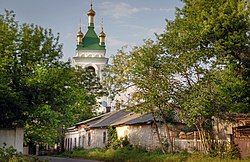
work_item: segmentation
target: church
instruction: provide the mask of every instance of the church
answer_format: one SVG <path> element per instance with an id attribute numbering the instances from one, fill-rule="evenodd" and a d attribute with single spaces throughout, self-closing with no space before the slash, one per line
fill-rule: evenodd
<path id="1" fill-rule="evenodd" d="M 103 74 L 102 72 L 104 68 L 108 63 L 108 59 L 109 60 L 106 56 L 106 49 L 105 38 L 106 36 L 103 30 L 103 24 L 102 24 L 100 32 L 98 36 L 95 31 L 95 26 L 94 22 L 95 12 L 93 9 L 93 5 L 91 3 L 90 9 L 87 13 L 88 19 L 88 28 L 86 33 L 85 34 L 82 32 L 81 25 L 77 34 L 77 44 L 76 53 L 72 60 L 73 65 L 76 67 L 80 66 L 80 67 L 89 69 L 96 73 L 97 77 L 100 78 L 101 83 L 103 79 Z M 108 104 L 108 96 L 104 96 L 99 99 L 97 99 L 97 103 L 100 103 L 97 109 L 97 113 L 106 113 L 104 112 L 110 111 L 110 103 Z"/>
<path id="2" fill-rule="evenodd" d="M 108 100 L 108 96 L 104 96 L 97 100 L 98 103 L 101 103 L 97 112 L 103 114 L 95 117 L 75 124 L 71 127 L 66 129 L 64 140 L 64 150 L 71 150 L 78 147 L 87 149 L 94 148 L 103 148 L 107 145 L 108 139 L 108 129 L 110 126 L 116 129 L 118 134 L 118 138 L 124 138 L 125 136 L 129 137 L 131 144 L 149 149 L 154 149 L 158 147 L 159 143 L 156 139 L 157 138 L 155 132 L 153 128 L 153 118 L 152 114 L 138 114 L 126 111 L 125 109 L 111 111 L 111 106 L 115 104 Z M 80 67 L 89 69 L 94 71 L 99 78 L 102 83 L 103 78 L 104 80 L 102 71 L 108 63 L 108 59 L 106 56 L 106 47 L 105 40 L 106 36 L 102 25 L 99 35 L 96 34 L 94 26 L 94 20 L 95 12 L 91 3 L 90 9 L 87 13 L 88 19 L 88 29 L 85 35 L 82 31 L 81 26 L 77 34 L 77 43 L 76 54 L 73 58 L 73 63 L 75 67 L 80 66 Z M 123 99 L 125 94 L 120 94 L 115 98 L 119 100 Z M 163 129 L 162 124 L 159 123 Z"/>

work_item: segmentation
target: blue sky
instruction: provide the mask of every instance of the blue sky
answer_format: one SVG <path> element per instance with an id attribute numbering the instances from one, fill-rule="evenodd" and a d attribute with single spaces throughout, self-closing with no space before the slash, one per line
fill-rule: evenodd
<path id="1" fill-rule="evenodd" d="M 142 44 L 143 39 L 154 38 L 154 33 L 160 33 L 164 31 L 165 23 L 165 19 L 174 19 L 175 7 L 182 8 L 182 2 L 179 0 L 93 0 L 93 8 L 96 12 L 95 21 L 95 29 L 98 35 L 100 31 L 100 25 L 102 17 L 104 21 L 104 31 L 106 34 L 107 56 L 111 56 L 115 54 L 118 49 L 125 45 L 132 46 Z M 54 34 L 60 33 L 60 41 L 63 45 L 64 60 L 73 57 L 75 55 L 76 41 L 76 33 L 79 29 L 80 19 L 82 19 L 83 31 L 85 33 L 87 29 L 87 16 L 86 14 L 90 7 L 90 0 L 0 0 L 0 13 L 4 13 L 4 9 L 12 10 L 16 13 L 17 19 L 20 23 L 26 22 L 27 23 L 32 23 L 47 28 L 51 28 Z"/>

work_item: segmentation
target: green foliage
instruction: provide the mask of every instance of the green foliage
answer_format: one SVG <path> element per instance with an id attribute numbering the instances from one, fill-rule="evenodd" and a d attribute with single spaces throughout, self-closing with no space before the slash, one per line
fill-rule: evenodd
<path id="1" fill-rule="evenodd" d="M 108 143 L 106 147 L 108 148 L 115 149 L 115 150 L 119 148 L 126 147 L 132 147 L 129 142 L 128 137 L 126 136 L 123 138 L 118 139 L 116 129 L 110 126 L 109 128 L 108 126 Z"/>
<path id="2" fill-rule="evenodd" d="M 1 111 L 0 118 L 0 127 L 13 127 L 20 125 L 25 127 L 25 136 L 26 142 L 39 143 L 47 143 L 51 145 L 58 141 L 64 128 L 69 126 L 78 121 L 92 117 L 96 102 L 95 96 L 93 93 L 101 91 L 101 87 L 98 79 L 93 73 L 79 68 L 75 69 L 71 67 L 70 62 L 63 62 L 60 60 L 62 56 L 62 46 L 59 42 L 59 35 L 54 35 L 50 29 L 46 29 L 32 24 L 24 24 L 20 25 L 15 20 L 15 14 L 11 11 L 7 11 L 0 21 L 0 97 L 0 107 Z"/>
<path id="3" fill-rule="evenodd" d="M 12 146 L 7 148 L 6 147 L 5 145 L 3 148 L 0 148 L 0 161 L 3 162 L 40 162 L 38 161 L 43 162 L 34 157 L 27 157 L 23 155 L 22 154 L 17 152 Z"/>
<path id="4" fill-rule="evenodd" d="M 190 154 L 192 155 L 188 157 L 186 161 L 187 162 L 248 162 L 249 160 L 249 158 L 241 159 L 231 159 L 227 157 L 223 158 L 219 157 L 212 157 L 205 154 L 197 153 L 193 153 L 195 154 Z"/>
<path id="5" fill-rule="evenodd" d="M 89 150 L 79 149 L 68 152 L 64 152 L 61 156 L 75 158 L 83 158 L 88 159 L 99 160 L 109 162 L 122 162 L 120 161 L 127 162 L 139 162 L 137 161 L 144 162 L 209 162 L 248 162 L 249 158 L 238 160 L 237 159 L 233 160 L 228 158 L 212 157 L 209 156 L 204 154 L 196 153 L 190 154 L 184 153 L 166 154 L 162 154 L 160 151 L 148 152 L 142 149 L 128 147 L 124 147 L 115 150 L 111 148 L 107 149 L 91 149 Z"/>
<path id="6" fill-rule="evenodd" d="M 213 126 L 214 118 L 219 118 L 227 120 L 232 114 L 249 113 L 250 80 L 249 79 L 250 48 L 249 41 L 250 21 L 249 16 L 250 12 L 249 1 L 245 0 L 183 0 L 184 8 L 176 10 L 176 15 L 174 21 L 167 21 L 165 32 L 157 37 L 159 39 L 155 42 L 149 40 L 145 41 L 143 45 L 139 47 L 134 47 L 131 51 L 127 52 L 120 50 L 113 60 L 113 65 L 108 68 L 108 76 L 107 83 L 109 83 L 111 91 L 115 94 L 119 91 L 124 92 L 129 87 L 134 87 L 135 91 L 130 96 L 129 101 L 124 105 L 136 112 L 151 112 L 155 116 L 160 116 L 163 120 L 170 119 L 165 122 L 173 122 L 176 116 L 175 112 L 178 112 L 178 116 L 182 118 L 184 122 L 190 125 L 195 125 L 198 130 L 203 145 L 207 152 L 211 151 L 215 146 L 213 130 Z"/>
<path id="7" fill-rule="evenodd" d="M 185 158 L 186 160 L 187 154 L 163 154 L 158 151 L 152 152 L 148 152 L 142 149 L 127 147 L 122 147 L 124 148 L 119 148 L 115 150 L 111 148 L 107 149 L 102 149 L 82 150 L 75 150 L 71 152 L 65 152 L 61 155 L 63 156 L 70 157 L 81 157 L 87 159 L 93 159 L 98 160 L 105 161 L 122 162 L 120 161 L 127 162 L 139 162 L 137 161 L 146 162 L 155 162 L 159 161 L 166 162 L 179 162 L 184 161 Z"/>
<path id="8" fill-rule="evenodd" d="M 115 149 L 119 147 L 118 137 L 117 134 L 116 129 L 111 126 L 109 126 L 107 131 L 108 135 L 108 140 L 107 147 L 109 148 L 113 148 Z"/>
<path id="9" fill-rule="evenodd" d="M 203 140 L 203 146 L 207 149 L 213 149 L 214 147 L 212 128 L 213 118 L 221 118 L 226 119 L 233 113 L 249 113 L 249 59 L 250 61 L 249 52 L 250 48 L 249 43 L 249 30 L 250 23 L 249 16 L 250 10 L 248 1 L 242 0 L 230 0 L 226 1 L 222 0 L 185 0 L 183 9 L 177 9 L 176 16 L 174 21 L 167 21 L 166 32 L 159 37 L 161 45 L 172 59 L 173 64 L 175 64 L 176 70 L 173 74 L 176 75 L 181 83 L 178 89 L 178 95 L 173 98 L 180 108 L 182 117 L 187 124 L 196 125 L 200 136 Z"/>

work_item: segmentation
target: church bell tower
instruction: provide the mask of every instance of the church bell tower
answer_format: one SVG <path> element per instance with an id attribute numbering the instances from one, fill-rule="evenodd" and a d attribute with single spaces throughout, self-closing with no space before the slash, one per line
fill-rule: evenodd
<path id="1" fill-rule="evenodd" d="M 84 35 L 81 30 L 81 26 L 77 34 L 77 43 L 76 54 L 73 58 L 73 62 L 74 66 L 80 66 L 83 68 L 89 68 L 94 70 L 97 75 L 100 78 L 101 82 L 103 78 L 102 73 L 103 68 L 107 65 L 108 61 L 108 58 L 104 55 L 106 55 L 106 49 L 105 40 L 106 34 L 105 34 L 103 29 L 103 25 L 102 24 L 101 30 L 99 36 L 96 34 L 94 24 L 95 11 L 93 10 L 93 6 L 91 2 L 90 10 L 87 12 L 88 20 L 88 27 L 87 31 Z"/>
<path id="2" fill-rule="evenodd" d="M 105 35 L 103 28 L 103 24 L 99 35 L 96 34 L 95 29 L 94 21 L 95 13 L 92 3 L 91 4 L 90 9 L 87 13 L 88 19 L 88 28 L 86 33 L 85 34 L 82 32 L 82 28 L 80 27 L 76 37 L 77 42 L 76 53 L 72 60 L 75 67 L 79 66 L 83 68 L 85 68 L 92 69 L 100 79 L 101 83 L 103 79 L 102 69 L 103 71 L 104 67 L 108 64 L 108 58 L 104 55 L 106 55 L 106 46 L 105 42 L 106 34 Z M 99 110 L 96 111 L 102 113 L 104 112 L 108 109 L 110 109 L 107 103 L 107 97 L 104 96 L 97 100 L 97 102 L 101 104 L 100 105 Z"/>

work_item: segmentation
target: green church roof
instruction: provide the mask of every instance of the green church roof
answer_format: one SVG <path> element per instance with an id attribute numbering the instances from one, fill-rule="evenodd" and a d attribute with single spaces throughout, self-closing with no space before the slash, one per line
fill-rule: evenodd
<path id="1" fill-rule="evenodd" d="M 105 50 L 105 45 L 100 45 L 99 42 L 100 41 L 99 38 L 95 32 L 94 28 L 93 26 L 89 26 L 87 32 L 83 38 L 82 43 L 81 42 L 78 46 L 77 44 L 77 50 Z"/>

